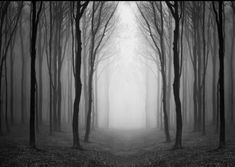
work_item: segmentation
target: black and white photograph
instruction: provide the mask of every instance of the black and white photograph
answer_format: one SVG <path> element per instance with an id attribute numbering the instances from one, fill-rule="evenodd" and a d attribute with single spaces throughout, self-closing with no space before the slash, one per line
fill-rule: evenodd
<path id="1" fill-rule="evenodd" d="M 0 1 L 0 167 L 235 167 L 235 162 L 235 28 L 235 1 L 230 1 Z"/>

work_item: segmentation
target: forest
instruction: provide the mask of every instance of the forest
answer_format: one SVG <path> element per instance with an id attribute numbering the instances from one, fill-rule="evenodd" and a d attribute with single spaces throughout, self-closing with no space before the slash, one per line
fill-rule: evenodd
<path id="1" fill-rule="evenodd" d="M 234 58 L 235 28 L 235 2 L 231 1 L 0 1 L 0 165 L 5 167 L 12 166 L 49 166 L 116 167 L 182 167 L 186 166 L 199 167 L 205 166 L 228 167 L 235 166 L 235 93 L 234 88 L 235 62 Z"/>

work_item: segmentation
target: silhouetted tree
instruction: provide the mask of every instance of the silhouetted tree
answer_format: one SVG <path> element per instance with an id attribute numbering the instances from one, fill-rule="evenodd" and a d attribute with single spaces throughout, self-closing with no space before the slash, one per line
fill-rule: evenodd
<path id="1" fill-rule="evenodd" d="M 86 130 L 84 140 L 86 142 L 88 142 L 89 138 L 91 122 L 92 102 L 92 96 L 93 88 L 92 90 L 93 84 L 93 76 L 98 58 L 97 57 L 98 52 L 101 50 L 104 37 L 108 35 L 105 34 L 112 28 L 110 22 L 116 10 L 117 6 L 118 5 L 113 5 L 113 2 L 93 2 L 92 4 L 91 19 L 90 17 L 91 25 L 90 47 L 89 54 L 89 73 L 88 77 L 89 99 L 88 111 L 86 125 Z"/>
<path id="2" fill-rule="evenodd" d="M 7 57 L 10 45 L 14 36 L 20 16 L 22 7 L 23 7 L 23 3 L 22 2 L 16 3 L 13 4 L 13 2 L 5 1 L 1 1 L 0 4 L 1 11 L 0 12 L 0 38 L 1 36 L 0 41 L 0 119 L 1 121 L 2 107 L 2 83 L 3 67 Z M 2 134 L 2 130 L 1 123 L 0 124 L 0 135 Z"/>
<path id="3" fill-rule="evenodd" d="M 230 97 L 230 101 L 231 109 L 230 122 L 231 126 L 234 122 L 234 117 L 233 119 L 234 115 L 234 86 L 233 88 L 234 82 L 233 71 L 234 71 L 233 67 L 234 55 L 234 47 L 235 31 L 235 16 L 234 18 L 235 14 L 235 2 L 233 1 L 232 0 L 231 4 L 233 12 L 232 15 L 232 26 L 231 43 L 230 60 L 230 74 L 231 82 L 230 86 L 231 84 Z"/>
<path id="4" fill-rule="evenodd" d="M 162 2 L 156 3 L 158 2 L 148 2 L 147 6 L 143 5 L 141 6 L 137 4 L 139 10 L 144 20 L 149 34 L 154 45 L 154 48 L 156 52 L 156 56 L 152 59 L 156 61 L 158 59 L 155 57 L 159 57 L 162 80 L 162 101 L 164 117 L 164 125 L 166 140 L 168 142 L 170 142 L 169 125 L 168 121 L 167 100 L 167 85 L 166 58 L 165 47 L 166 49 L 165 42 L 165 35 L 166 33 L 164 29 L 165 27 L 165 23 L 164 13 L 162 5 Z M 157 61 L 155 65 L 158 65 Z M 158 38 L 157 36 L 159 36 L 159 40 Z M 150 15 L 152 14 L 153 16 Z"/>
<path id="5" fill-rule="evenodd" d="M 76 4 L 76 13 L 74 16 L 74 10 L 73 12 L 73 16 L 75 20 L 75 24 L 76 40 L 76 48 L 75 52 L 76 52 L 74 64 L 73 63 L 74 68 L 75 86 L 75 96 L 73 114 L 73 125 L 72 123 L 73 129 L 73 147 L 77 149 L 82 149 L 79 139 L 79 130 L 78 126 L 79 106 L 81 95 L 81 91 L 82 87 L 80 75 L 81 67 L 82 49 L 82 42 L 80 26 L 80 21 L 83 14 L 89 3 L 89 1 L 86 1 L 83 3 L 79 1 Z"/>
<path id="6" fill-rule="evenodd" d="M 174 19 L 175 24 L 174 33 L 173 48 L 173 52 L 174 74 L 175 74 L 174 77 L 173 89 L 175 101 L 176 109 L 176 136 L 174 148 L 177 149 L 182 148 L 182 121 L 181 106 L 180 95 L 179 97 L 180 91 L 180 70 L 179 47 L 178 43 L 179 39 L 179 27 L 180 17 L 181 17 L 179 13 L 179 2 L 175 1 L 172 3 L 166 1 L 166 3 Z"/>
<path id="7" fill-rule="evenodd" d="M 216 22 L 217 26 L 217 30 L 219 42 L 219 77 L 218 81 L 219 85 L 219 104 L 220 122 L 220 129 L 219 144 L 219 148 L 224 148 L 226 143 L 225 134 L 225 115 L 224 96 L 224 34 L 224 28 L 223 23 L 224 25 L 223 19 L 224 19 L 223 15 L 224 11 L 224 3 L 223 1 L 219 1 L 217 2 L 212 2 Z"/>
<path id="8" fill-rule="evenodd" d="M 25 63 L 26 59 L 24 46 L 25 46 L 24 44 L 24 40 L 23 33 L 24 35 L 23 22 L 24 24 L 23 18 L 23 14 L 22 14 L 20 22 L 19 33 L 20 37 L 21 51 L 21 57 L 22 61 L 21 72 L 22 77 L 21 80 L 21 121 L 24 125 L 25 121 L 25 109 L 26 111 L 25 105 L 25 101 L 26 97 L 25 94 L 26 96 L 25 89 L 26 79 L 25 75 L 26 67 Z"/>
<path id="9" fill-rule="evenodd" d="M 37 11 L 37 2 L 35 1 L 31 1 L 31 29 L 32 27 L 31 35 L 31 39 L 30 41 L 31 45 L 30 49 L 31 61 L 31 65 L 30 80 L 31 78 L 30 85 L 30 135 L 29 133 L 30 138 L 29 143 L 32 148 L 34 148 L 36 147 L 35 138 L 35 100 L 36 78 L 35 62 L 36 58 L 36 46 L 37 32 L 38 24 L 42 7 L 42 2 L 41 0 L 39 8 Z"/>

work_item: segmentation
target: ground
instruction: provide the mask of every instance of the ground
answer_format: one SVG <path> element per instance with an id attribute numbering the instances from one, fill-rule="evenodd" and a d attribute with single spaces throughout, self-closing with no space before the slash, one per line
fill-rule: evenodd
<path id="1" fill-rule="evenodd" d="M 62 167 L 66 166 L 97 167 L 164 167 L 184 167 L 188 166 L 192 167 L 203 166 L 219 167 L 222 166 L 231 167 L 235 166 L 235 133 L 227 132 L 231 135 L 227 135 L 227 148 L 220 150 L 216 150 L 218 143 L 218 137 L 211 129 L 206 136 L 202 136 L 199 132 L 184 131 L 183 136 L 183 149 L 177 150 L 173 150 L 171 149 L 174 143 L 174 139 L 169 143 L 164 143 L 164 131 L 155 129 L 126 131 L 109 129 L 97 129 L 92 131 L 90 138 L 90 143 L 84 143 L 81 137 L 81 143 L 85 150 L 81 151 L 72 148 L 72 133 L 67 131 L 57 132 L 50 136 L 48 134 L 48 127 L 42 127 L 37 135 L 36 144 L 37 142 L 37 149 L 31 149 L 28 145 L 28 129 L 18 125 L 11 129 L 10 133 L 1 137 L 0 138 L 0 166 L 15 166 L 19 167 L 32 166 L 55 166 Z M 175 132 L 171 132 L 173 138 Z M 85 132 L 81 132 L 82 137 Z"/>

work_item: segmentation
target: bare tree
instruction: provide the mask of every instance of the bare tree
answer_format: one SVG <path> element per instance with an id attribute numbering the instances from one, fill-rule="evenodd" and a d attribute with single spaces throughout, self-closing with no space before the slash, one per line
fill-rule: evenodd
<path id="1" fill-rule="evenodd" d="M 91 122 L 92 102 L 92 94 L 93 88 L 92 90 L 93 84 L 93 77 L 96 67 L 97 69 L 98 62 L 105 58 L 103 57 L 104 58 L 97 57 L 98 53 L 102 48 L 103 45 L 106 40 L 104 40 L 106 35 L 109 31 L 109 34 L 113 28 L 111 20 L 113 17 L 115 12 L 118 5 L 112 2 L 94 2 L 92 3 L 91 12 L 91 19 L 90 17 L 91 25 L 90 39 L 89 60 L 89 70 L 88 81 L 89 95 L 88 99 L 89 99 L 88 107 L 88 111 L 86 125 L 86 131 L 84 139 L 85 142 L 88 142 L 89 138 Z"/>
<path id="2" fill-rule="evenodd" d="M 35 138 L 35 101 L 36 95 L 35 97 L 36 81 L 36 72 L 35 68 L 36 52 L 36 47 L 37 31 L 40 15 L 42 7 L 42 2 L 41 0 L 39 8 L 37 11 L 37 3 L 36 1 L 32 1 L 31 4 L 31 29 L 32 27 L 31 36 L 31 41 L 30 39 L 31 45 L 30 51 L 31 55 L 31 73 L 30 96 L 30 138 L 29 143 L 32 148 L 34 148 L 36 147 Z"/>
<path id="3" fill-rule="evenodd" d="M 226 143 L 225 134 L 225 115 L 224 96 L 224 34 L 224 28 L 223 23 L 224 25 L 223 19 L 224 19 L 223 15 L 224 11 L 224 3 L 223 1 L 219 1 L 217 2 L 212 2 L 214 14 L 215 14 L 215 18 L 217 27 L 217 30 L 219 42 L 219 78 L 218 82 L 219 86 L 218 92 L 219 90 L 219 103 L 220 123 L 220 129 L 219 144 L 219 148 L 224 148 Z"/>
<path id="4" fill-rule="evenodd" d="M 183 148 L 182 147 L 182 121 L 181 106 L 180 95 L 179 97 L 180 89 L 180 71 L 179 46 L 178 42 L 179 38 L 179 24 L 181 17 L 179 10 L 179 2 L 175 1 L 172 3 L 166 1 L 166 3 L 174 19 L 175 24 L 174 33 L 173 48 L 173 52 L 174 74 L 175 74 L 174 77 L 173 89 L 176 107 L 176 136 L 174 148 L 177 149 Z"/>
<path id="5" fill-rule="evenodd" d="M 0 16 L 1 16 L 0 23 L 0 68 L 0 118 L 1 120 L 2 108 L 2 91 L 1 93 L 2 87 L 2 83 L 3 67 L 7 57 L 10 45 L 15 35 L 16 30 L 19 19 L 21 14 L 21 10 L 23 6 L 23 4 L 22 2 L 18 3 L 17 2 L 13 4 L 13 2 L 5 1 L 1 1 L 0 4 L 1 9 Z M 2 134 L 2 128 L 0 124 L 0 134 Z"/>
<path id="6" fill-rule="evenodd" d="M 21 50 L 22 63 L 21 70 L 22 79 L 21 80 L 21 121 L 24 125 L 25 121 L 25 109 L 26 111 L 25 104 L 25 82 L 26 84 L 25 78 L 26 80 L 25 73 L 26 69 L 24 68 L 26 68 L 25 63 L 26 60 L 24 45 L 25 47 L 24 43 L 23 32 L 24 34 L 23 23 L 24 23 L 23 20 L 23 14 L 22 14 L 20 22 L 19 32 L 20 36 Z"/>
<path id="7" fill-rule="evenodd" d="M 87 7 L 89 3 L 89 1 L 85 1 L 83 4 L 80 0 L 76 4 L 76 14 L 74 14 L 74 10 L 73 10 L 72 16 L 75 17 L 71 20 L 75 19 L 76 45 L 76 53 L 75 60 L 73 64 L 73 69 L 75 80 L 75 97 L 73 113 L 73 125 L 72 123 L 73 129 L 73 147 L 77 149 L 82 149 L 79 138 L 78 118 L 79 114 L 79 106 L 81 95 L 81 91 L 82 87 L 80 75 L 81 68 L 82 48 L 82 40 L 80 26 L 80 21 L 84 12 Z M 73 8 L 74 9 L 74 3 L 73 5 L 72 4 Z M 73 34 L 73 29 L 72 32 Z"/>
<path id="8" fill-rule="evenodd" d="M 141 6 L 137 3 L 138 8 L 145 23 L 146 28 L 145 28 L 148 32 L 153 43 L 154 47 L 154 49 L 156 53 L 153 58 L 155 61 L 159 58 L 162 80 L 163 84 L 162 85 L 162 99 L 164 118 L 164 125 L 166 140 L 166 142 L 170 142 L 169 125 L 168 121 L 167 100 L 167 85 L 166 58 L 166 54 L 165 47 L 166 49 L 166 44 L 165 37 L 166 39 L 165 25 L 166 19 L 164 15 L 165 15 L 165 10 L 164 12 L 162 2 L 148 2 L 148 3 Z M 155 64 L 158 65 L 158 63 Z"/>

